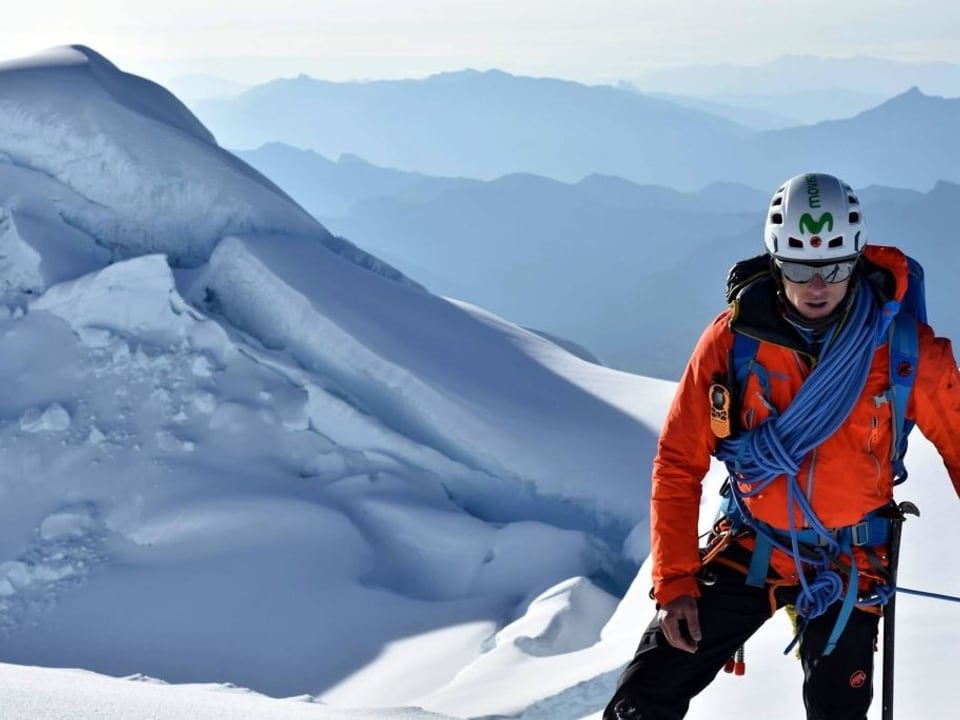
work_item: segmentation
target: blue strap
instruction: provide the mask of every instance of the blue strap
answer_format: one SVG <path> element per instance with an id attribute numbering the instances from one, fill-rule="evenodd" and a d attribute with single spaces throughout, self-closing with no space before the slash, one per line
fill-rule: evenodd
<path id="1" fill-rule="evenodd" d="M 891 400 L 893 432 L 892 454 L 891 458 L 894 470 L 894 484 L 898 484 L 907 479 L 907 472 L 903 460 L 907 447 L 907 436 L 915 423 L 906 419 L 910 395 L 916 378 L 916 373 L 919 356 L 919 344 L 916 320 L 911 316 L 902 317 L 898 312 L 890 327 L 888 343 L 890 348 L 889 366 L 890 386 L 887 397 Z"/>
<path id="2" fill-rule="evenodd" d="M 856 603 L 859 586 L 859 574 L 857 564 L 853 557 L 852 548 L 848 540 L 841 545 L 842 551 L 851 557 L 851 571 L 847 583 L 847 591 L 845 596 L 836 621 L 822 653 L 824 655 L 830 655 L 834 649 L 847 623 Z"/>
<path id="3" fill-rule="evenodd" d="M 766 582 L 773 548 L 773 544 L 767 535 L 758 533 L 755 539 L 755 546 L 751 557 L 751 561 L 745 583 L 750 586 L 759 588 L 764 586 Z"/>
<path id="4" fill-rule="evenodd" d="M 846 553 L 846 548 L 886 545 L 890 536 L 890 520 L 881 509 L 870 513 L 858 523 L 833 530 L 819 530 L 812 528 L 780 530 L 753 517 L 739 501 L 736 493 L 732 488 L 721 502 L 718 516 L 727 520 L 734 531 L 746 526 L 754 531 L 755 543 L 745 583 L 754 587 L 763 587 L 766 582 L 772 552 L 775 547 L 793 556 L 800 546 L 817 549 L 825 549 L 832 547 Z M 839 597 L 842 581 L 838 578 L 821 579 L 821 583 L 829 583 L 828 596 Z M 886 602 L 890 594 L 884 594 L 878 598 L 879 603 Z M 830 559 L 825 557 L 821 563 L 826 571 Z M 794 537 L 797 542 L 796 551 L 792 543 Z M 729 478 L 730 483 L 736 482 L 735 478 Z M 811 593 L 824 591 L 815 589 Z"/>
<path id="5" fill-rule="evenodd" d="M 842 547 L 844 542 L 848 542 L 851 547 L 859 547 L 883 545 L 889 540 L 890 520 L 874 511 L 858 523 L 828 532 L 829 540 L 825 539 L 819 531 L 811 528 L 795 530 L 799 544 L 811 546 L 826 546 L 830 539 Z M 785 540 L 789 540 L 789 533 L 785 531 L 773 531 L 782 536 Z"/>
<path id="6" fill-rule="evenodd" d="M 741 399 L 745 390 L 749 376 L 754 369 L 756 353 L 759 347 L 759 340 L 739 333 L 735 333 L 732 351 L 732 359 L 735 370 L 737 385 Z M 766 374 L 759 376 L 762 383 Z"/>

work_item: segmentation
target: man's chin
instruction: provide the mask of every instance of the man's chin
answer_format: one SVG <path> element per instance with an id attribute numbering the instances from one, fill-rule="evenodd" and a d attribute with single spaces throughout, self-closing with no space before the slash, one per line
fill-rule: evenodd
<path id="1" fill-rule="evenodd" d="M 800 311 L 801 315 L 808 319 L 815 320 L 828 316 L 834 310 L 834 306 L 832 306 L 828 303 L 823 305 L 811 305 L 805 304 Z"/>

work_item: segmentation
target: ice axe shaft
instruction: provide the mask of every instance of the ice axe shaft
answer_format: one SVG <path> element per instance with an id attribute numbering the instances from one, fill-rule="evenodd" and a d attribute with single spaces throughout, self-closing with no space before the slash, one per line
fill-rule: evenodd
<path id="1" fill-rule="evenodd" d="M 896 595 L 895 591 L 883 610 L 883 675 L 882 698 L 882 720 L 893 720 L 894 682 Z M 896 512 L 891 521 L 889 565 L 888 570 L 891 585 L 896 588 L 899 561 L 902 526 L 906 515 L 921 516 L 916 504 L 905 500 L 896 507 Z"/>

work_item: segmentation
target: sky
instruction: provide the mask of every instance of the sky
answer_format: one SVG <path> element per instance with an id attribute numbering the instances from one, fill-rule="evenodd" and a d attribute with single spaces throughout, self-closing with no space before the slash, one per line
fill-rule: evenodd
<path id="1" fill-rule="evenodd" d="M 813 54 L 830 57 L 866 55 L 911 62 L 941 61 L 960 62 L 960 48 L 954 40 L 960 30 L 960 7 L 948 0 L 854 0 L 844 3 L 816 0 L 799 3 L 771 3 L 761 0 L 597 0 L 587 3 L 580 0 L 320 0 L 306 4 L 297 0 L 256 1 L 148 0 L 132 4 L 121 0 L 95 0 L 81 4 L 64 0 L 40 0 L 28 3 L 5 0 L 0 38 L 3 57 L 18 57 L 63 44 L 86 44 L 125 68 L 163 83 L 187 74 L 212 74 L 234 82 L 255 83 L 302 73 L 329 80 L 416 77 L 468 67 L 602 83 L 634 78 L 653 67 L 727 63 L 756 66 L 786 54 Z"/>

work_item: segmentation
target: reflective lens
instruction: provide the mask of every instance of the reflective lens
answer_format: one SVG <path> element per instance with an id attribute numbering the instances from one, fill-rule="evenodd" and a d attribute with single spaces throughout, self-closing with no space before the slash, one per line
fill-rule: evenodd
<path id="1" fill-rule="evenodd" d="M 785 279 L 795 283 L 803 284 L 811 282 L 815 275 L 819 275 L 827 283 L 839 283 L 849 279 L 857 264 L 857 259 L 813 265 L 801 263 L 776 260 L 776 264 Z"/>

